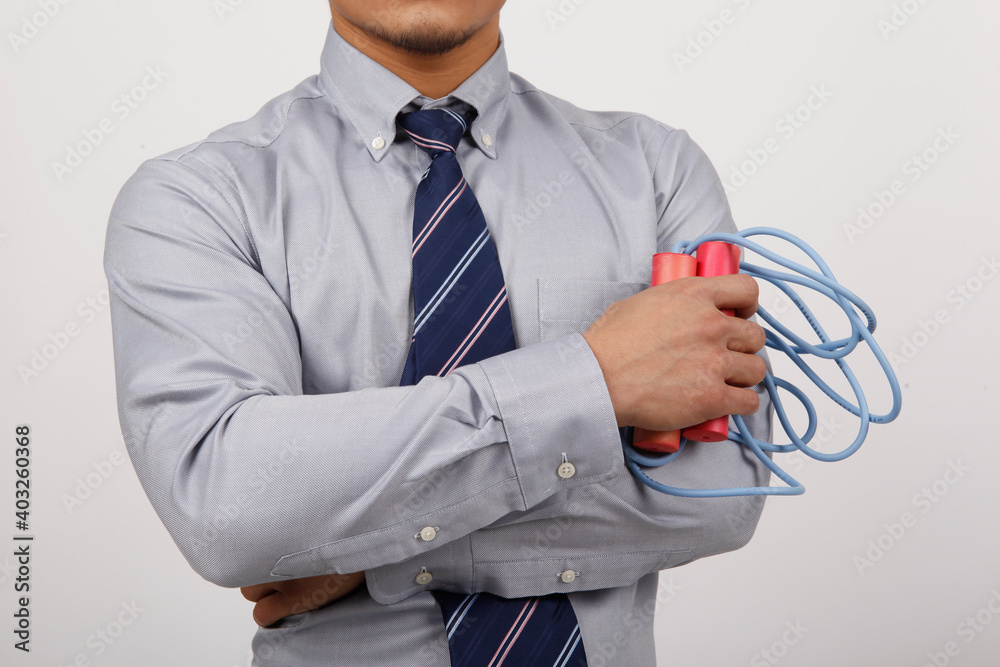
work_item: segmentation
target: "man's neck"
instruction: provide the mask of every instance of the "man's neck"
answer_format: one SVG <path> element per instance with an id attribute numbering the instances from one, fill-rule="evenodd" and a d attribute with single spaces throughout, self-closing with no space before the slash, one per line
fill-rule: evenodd
<path id="1" fill-rule="evenodd" d="M 333 27 L 343 39 L 363 53 L 391 71 L 416 89 L 423 95 L 432 99 L 444 97 L 453 91 L 488 60 L 499 46 L 499 15 L 476 32 L 468 41 L 446 53 L 437 55 L 426 55 L 409 53 L 368 34 L 334 12 Z"/>

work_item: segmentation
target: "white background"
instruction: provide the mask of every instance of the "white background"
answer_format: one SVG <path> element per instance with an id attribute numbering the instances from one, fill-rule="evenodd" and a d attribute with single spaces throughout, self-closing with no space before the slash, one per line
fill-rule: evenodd
<path id="1" fill-rule="evenodd" d="M 662 573 L 663 599 L 655 622 L 659 664 L 694 666 L 765 665 L 810 666 L 997 665 L 1000 649 L 1000 599 L 1000 455 L 995 431 L 999 281 L 994 263 L 1000 248 L 997 220 L 999 5 L 981 0 L 843 0 L 839 2 L 626 0 L 511 0 L 502 18 L 510 67 L 541 88 L 586 108 L 635 110 L 691 132 L 729 185 L 738 226 L 774 225 L 797 233 L 816 247 L 846 284 L 870 302 L 880 316 L 879 341 L 896 357 L 905 410 L 894 424 L 874 428 L 860 453 L 842 463 L 789 460 L 808 490 L 803 497 L 769 499 L 754 540 L 744 549 Z M 202 138 L 212 130 L 253 114 L 262 104 L 315 72 L 330 16 L 322 0 L 67 1 L 36 33 L 23 31 L 44 3 L 8 0 L 0 10 L 0 149 L 0 283 L 4 284 L 0 418 L 0 540 L 13 546 L 13 446 L 15 424 L 32 426 L 32 653 L 13 650 L 13 547 L 0 547 L 0 661 L 5 665 L 69 665 L 81 655 L 93 665 L 247 665 L 254 626 L 240 593 L 206 583 L 188 567 L 149 505 L 125 454 L 117 421 L 110 328 L 101 260 L 107 215 L 119 188 L 143 160 Z M 52 167 L 107 117 L 115 127 L 72 172 L 58 176 Z M 141 82 L 148 66 L 166 75 L 124 119 L 111 105 Z M 825 403 L 819 409 L 837 420 L 830 448 L 851 440 L 855 424 Z M 99 629 L 113 632 L 124 603 L 142 611 L 111 644 L 96 639 Z M 888 395 L 873 369 L 863 371 L 875 409 L 888 406 Z M 778 147 L 761 166 L 748 162 L 771 137 Z M 927 150 L 934 162 L 915 179 L 911 159 Z M 896 179 L 903 188 L 884 210 L 875 205 Z M 933 148 L 940 130 L 953 136 L 944 153 Z M 790 135 L 782 119 L 799 112 L 798 129 Z M 859 207 L 881 214 L 858 227 Z M 10 33 L 32 36 L 14 45 Z"/>

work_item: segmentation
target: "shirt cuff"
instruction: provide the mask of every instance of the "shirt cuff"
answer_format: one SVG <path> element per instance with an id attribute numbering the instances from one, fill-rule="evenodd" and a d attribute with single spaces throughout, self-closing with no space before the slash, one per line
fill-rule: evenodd
<path id="1" fill-rule="evenodd" d="M 479 362 L 488 380 L 498 408 L 526 508 L 530 509 L 559 489 L 600 482 L 623 473 L 625 469 L 619 429 L 603 373 L 589 345 L 580 333 L 572 333 L 495 356 Z"/>

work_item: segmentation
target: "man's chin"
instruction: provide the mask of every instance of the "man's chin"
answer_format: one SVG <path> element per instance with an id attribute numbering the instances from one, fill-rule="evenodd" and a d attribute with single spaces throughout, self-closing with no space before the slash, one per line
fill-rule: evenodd
<path id="1" fill-rule="evenodd" d="M 424 26 L 405 29 L 387 29 L 383 26 L 377 25 L 369 27 L 367 31 L 375 37 L 398 50 L 414 55 L 436 56 L 445 54 L 467 43 L 476 34 L 476 29 L 470 29 L 462 31 L 436 26 Z"/>

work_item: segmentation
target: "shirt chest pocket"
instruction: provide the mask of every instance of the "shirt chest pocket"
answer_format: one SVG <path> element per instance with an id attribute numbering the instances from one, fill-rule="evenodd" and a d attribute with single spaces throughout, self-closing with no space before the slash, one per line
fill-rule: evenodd
<path id="1" fill-rule="evenodd" d="M 605 310 L 614 301 L 625 299 L 648 287 L 646 283 L 573 279 L 563 280 L 539 278 L 537 282 L 538 294 L 538 334 L 540 342 L 572 333 L 583 333 Z"/>

